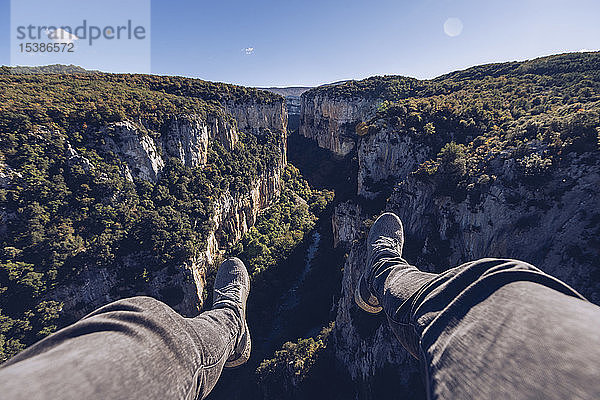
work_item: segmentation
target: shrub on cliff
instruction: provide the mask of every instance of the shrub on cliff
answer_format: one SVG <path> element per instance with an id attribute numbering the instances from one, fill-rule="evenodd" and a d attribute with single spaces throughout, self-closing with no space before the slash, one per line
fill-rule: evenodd
<path id="1" fill-rule="evenodd" d="M 440 195 L 450 195 L 454 197 L 460 196 L 461 190 L 460 186 L 467 171 L 466 165 L 467 165 L 465 146 L 454 142 L 450 142 L 444 146 L 437 156 L 437 167 L 435 179 L 437 192 Z"/>
<path id="2" fill-rule="evenodd" d="M 256 371 L 256 376 L 263 391 L 266 399 L 274 399 L 287 398 L 296 394 L 300 389 L 301 384 L 310 377 L 316 364 L 323 355 L 326 350 L 329 338 L 335 324 L 332 321 L 328 326 L 324 327 L 315 338 L 298 339 L 296 342 L 285 342 L 281 350 L 277 351 L 272 359 L 264 360 L 259 366 Z"/>

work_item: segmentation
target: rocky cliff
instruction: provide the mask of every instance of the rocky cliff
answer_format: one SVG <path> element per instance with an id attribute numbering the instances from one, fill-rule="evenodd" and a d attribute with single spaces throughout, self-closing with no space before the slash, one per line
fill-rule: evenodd
<path id="1" fill-rule="evenodd" d="M 238 129 L 260 136 L 264 130 L 280 133 L 281 148 L 283 156 L 282 163 L 286 164 L 286 142 L 287 114 L 284 101 L 265 104 L 255 102 L 245 103 L 225 103 L 226 114 L 209 115 L 205 117 L 194 115 L 177 115 L 167 121 L 161 133 L 151 131 L 141 124 L 128 121 L 114 123 L 101 130 L 106 139 L 106 150 L 114 152 L 127 166 L 126 175 L 147 180 L 156 180 L 165 164 L 166 158 L 176 157 L 187 167 L 192 168 L 205 165 L 210 141 L 218 141 L 225 149 L 232 151 L 239 138 Z"/>
<path id="2" fill-rule="evenodd" d="M 286 102 L 286 106 L 288 113 L 288 131 L 291 133 L 296 131 L 300 125 L 300 121 L 302 101 L 302 94 L 311 89 L 310 87 L 273 87 L 269 88 L 263 88 L 261 89 L 284 97 Z"/>
<path id="3" fill-rule="evenodd" d="M 339 156 L 346 156 L 355 148 L 356 138 L 356 127 L 360 122 L 364 122 L 372 118 L 375 113 L 377 106 L 382 100 L 357 98 L 353 99 L 346 99 L 332 98 L 324 94 L 310 91 L 302 94 L 301 115 L 301 122 L 299 130 L 300 135 L 316 141 L 320 147 L 327 149 Z"/>
<path id="4" fill-rule="evenodd" d="M 435 152 L 432 148 L 419 141 L 417 135 L 395 129 L 388 126 L 376 127 L 373 133 L 360 138 L 356 136 L 358 159 L 358 195 L 367 198 L 374 198 L 382 190 L 388 190 L 390 180 L 394 181 L 399 177 L 403 177 L 415 170 L 418 165 L 434 156 Z"/>
<path id="5" fill-rule="evenodd" d="M 247 192 L 234 194 L 227 191 L 213 202 L 206 247 L 183 265 L 169 267 L 154 273 L 143 289 L 124 286 L 119 280 L 115 269 L 84 267 L 73 280 L 52 290 L 46 297 L 63 303 L 63 313 L 66 319 L 77 319 L 101 305 L 127 295 L 143 294 L 162 299 L 184 315 L 191 316 L 197 314 L 203 303 L 206 274 L 222 256 L 224 249 L 239 240 L 255 222 L 259 213 L 278 197 L 281 189 L 281 174 L 286 162 L 286 136 L 287 114 L 283 100 L 269 104 L 250 103 L 230 105 L 226 108 L 230 114 L 202 116 L 194 115 L 178 115 L 168 119 L 161 133 L 151 131 L 139 122 L 125 121 L 111 124 L 100 130 L 106 139 L 103 151 L 113 152 L 124 164 L 123 174 L 130 180 L 137 178 L 156 182 L 165 166 L 167 158 L 174 157 L 180 160 L 183 165 L 190 168 L 201 167 L 206 164 L 209 145 L 212 141 L 217 141 L 226 149 L 232 151 L 239 138 L 239 129 L 260 137 L 266 129 L 276 133 L 282 150 L 279 162 L 262 173 L 251 185 Z M 69 161 L 93 168 L 93 163 L 81 156 L 69 145 Z M 123 259 L 124 269 L 130 268 L 140 261 L 134 256 Z"/>
<path id="6" fill-rule="evenodd" d="M 187 167 L 192 168 L 205 165 L 210 141 L 219 141 L 227 150 L 232 150 L 238 139 L 238 131 L 232 120 L 223 116 L 210 116 L 206 118 L 202 118 L 196 115 L 175 116 L 167 122 L 163 133 L 152 132 L 139 123 L 128 121 L 117 122 L 109 125 L 102 130 L 102 135 L 106 137 L 105 151 L 113 151 L 127 166 L 125 173 L 130 179 L 134 177 L 147 180 L 155 181 L 165 165 L 166 158 L 173 157 L 178 159 Z"/>
<path id="7" fill-rule="evenodd" d="M 222 104 L 225 112 L 229 114 L 236 120 L 238 128 L 252 133 L 252 134 L 260 136 L 263 130 L 268 130 L 281 133 L 280 137 L 281 145 L 281 151 L 283 155 L 283 164 L 287 163 L 287 141 L 288 113 L 285 101 L 277 101 L 266 103 L 249 100 L 251 101 L 239 102 L 226 101 Z"/>

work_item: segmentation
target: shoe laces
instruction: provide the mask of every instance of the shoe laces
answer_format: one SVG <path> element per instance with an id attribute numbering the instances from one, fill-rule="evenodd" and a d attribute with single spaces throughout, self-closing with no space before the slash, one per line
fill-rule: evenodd
<path id="1" fill-rule="evenodd" d="M 235 302 L 241 305 L 243 302 L 243 285 L 238 282 L 231 282 L 220 288 L 215 288 L 214 291 L 218 296 L 217 301 L 226 300 L 230 300 Z"/>
<path id="2" fill-rule="evenodd" d="M 384 236 L 380 236 L 371 244 L 372 250 L 370 259 L 368 260 L 369 272 L 367 276 L 367 282 L 371 283 L 374 275 L 379 267 L 375 265 L 383 259 L 396 258 L 402 258 L 402 253 L 401 243 L 398 239 Z"/>
<path id="3" fill-rule="evenodd" d="M 372 245 L 372 255 L 374 258 L 384 254 L 394 256 L 401 257 L 401 244 L 398 239 L 384 236 L 380 236 Z"/>

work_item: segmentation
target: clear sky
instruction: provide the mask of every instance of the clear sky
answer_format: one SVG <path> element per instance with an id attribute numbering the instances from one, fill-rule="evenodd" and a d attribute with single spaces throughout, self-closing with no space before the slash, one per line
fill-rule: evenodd
<path id="1" fill-rule="evenodd" d="M 539 56 L 565 52 L 600 49 L 600 0 L 594 0 L 347 0 L 171 0 L 165 1 L 153 0 L 151 4 L 151 73 L 181 75 L 253 86 L 315 85 L 346 79 L 358 79 L 379 74 L 397 74 L 423 78 L 431 78 L 450 71 L 484 63 L 534 58 Z M 0 0 L 0 64 L 10 65 L 10 0 Z M 120 72 L 138 72 L 134 68 L 120 67 Z M 87 67 L 93 67 L 95 60 L 90 58 Z M 72 0 L 79 4 L 89 1 Z"/>

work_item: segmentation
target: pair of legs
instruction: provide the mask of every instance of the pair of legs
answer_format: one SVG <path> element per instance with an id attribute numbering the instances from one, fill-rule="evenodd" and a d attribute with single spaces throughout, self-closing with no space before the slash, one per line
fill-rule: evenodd
<path id="1" fill-rule="evenodd" d="M 439 275 L 421 272 L 401 259 L 403 237 L 400 220 L 391 214 L 384 214 L 372 227 L 368 240 L 369 258 L 358 287 L 356 299 L 360 306 L 370 312 L 385 312 L 392 331 L 407 350 L 421 361 L 429 397 L 442 399 L 491 398 L 598 399 L 600 392 L 600 310 L 563 283 L 520 261 L 489 259 L 468 263 Z M 245 269 L 239 260 L 228 260 L 221 266 L 215 284 L 215 302 L 212 310 L 192 319 L 183 318 L 167 306 L 153 299 L 140 297 L 119 301 L 106 306 L 22 352 L 0 367 L 0 391 L 3 399 L 57 399 L 105 398 L 190 399 L 205 397 L 215 385 L 224 366 L 234 366 L 246 361 L 250 350 L 249 332 L 245 323 L 245 305 L 249 284 Z"/>

